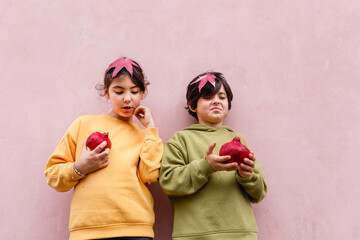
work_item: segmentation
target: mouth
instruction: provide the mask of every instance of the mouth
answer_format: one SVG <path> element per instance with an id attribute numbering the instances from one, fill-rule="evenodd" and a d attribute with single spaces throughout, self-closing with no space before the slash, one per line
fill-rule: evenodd
<path id="1" fill-rule="evenodd" d="M 133 108 L 129 106 L 126 106 L 122 107 L 123 111 L 128 112 L 130 112 L 132 109 Z"/>
<path id="2" fill-rule="evenodd" d="M 215 108 L 212 108 L 209 110 L 214 111 L 222 111 L 222 109 L 217 107 L 213 107 Z"/>

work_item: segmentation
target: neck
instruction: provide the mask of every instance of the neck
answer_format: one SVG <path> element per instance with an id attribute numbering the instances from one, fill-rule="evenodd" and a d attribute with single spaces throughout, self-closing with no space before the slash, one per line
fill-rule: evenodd
<path id="1" fill-rule="evenodd" d="M 199 124 L 205 125 L 211 127 L 216 128 L 222 126 L 222 122 L 223 124 L 222 120 L 221 122 L 213 123 L 206 122 L 199 120 Z"/>

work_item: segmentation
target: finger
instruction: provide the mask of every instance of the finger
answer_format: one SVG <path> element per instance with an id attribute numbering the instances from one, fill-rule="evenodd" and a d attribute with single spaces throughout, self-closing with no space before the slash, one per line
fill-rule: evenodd
<path id="1" fill-rule="evenodd" d="M 145 116 L 145 109 L 144 107 L 140 105 L 140 106 L 137 107 L 134 112 L 134 115 L 139 118 L 139 117 L 142 118 Z"/>
<path id="2" fill-rule="evenodd" d="M 240 169 L 244 172 L 248 172 L 252 173 L 254 170 L 254 168 L 243 163 L 241 164 L 240 165 Z"/>
<path id="3" fill-rule="evenodd" d="M 226 155 L 224 156 L 219 156 L 218 158 L 219 160 L 217 161 L 222 163 L 227 161 L 231 159 L 231 156 L 230 155 Z"/>
<path id="4" fill-rule="evenodd" d="M 252 173 L 254 171 L 249 170 L 252 168 L 248 169 L 247 170 L 247 166 L 240 164 L 238 171 L 239 175 L 243 176 L 244 177 L 249 177 Z"/>
<path id="5" fill-rule="evenodd" d="M 242 170 L 238 171 L 238 174 L 242 177 L 246 178 L 251 176 L 251 173 L 242 171 L 240 171 Z"/>
<path id="6" fill-rule="evenodd" d="M 235 162 L 231 163 L 224 164 L 225 170 L 230 171 L 236 170 L 239 169 L 239 165 Z"/>
<path id="7" fill-rule="evenodd" d="M 106 148 L 104 151 L 105 154 L 106 152 L 106 155 L 109 155 L 110 151 L 110 148 Z"/>
<path id="8" fill-rule="evenodd" d="M 99 166 L 100 168 L 104 168 L 108 166 L 110 162 L 109 158 L 107 158 L 109 157 L 105 158 L 103 162 L 101 162 Z"/>
<path id="9" fill-rule="evenodd" d="M 105 157 L 103 160 L 103 164 L 105 164 L 109 163 L 109 157 Z"/>
<path id="10" fill-rule="evenodd" d="M 110 149 L 108 148 L 107 147 L 104 151 L 100 152 L 98 157 L 100 158 L 98 159 L 106 159 L 104 158 L 108 157 L 109 153 L 110 153 Z"/>
<path id="11" fill-rule="evenodd" d="M 152 114 L 150 110 L 150 109 L 144 106 L 143 107 L 143 112 L 144 118 L 152 119 L 153 117 L 152 118 Z"/>
<path id="12" fill-rule="evenodd" d="M 253 168 L 254 168 L 255 164 L 254 160 L 246 158 L 244 160 L 244 164 L 245 164 Z"/>
<path id="13" fill-rule="evenodd" d="M 84 140 L 83 142 L 82 151 L 87 151 L 86 141 Z"/>
<path id="14" fill-rule="evenodd" d="M 104 162 L 104 165 L 107 166 L 108 166 L 110 162 L 110 158 L 108 157 L 107 157 Z"/>
<path id="15" fill-rule="evenodd" d="M 108 142 L 104 141 L 96 147 L 93 151 L 96 153 L 100 153 L 104 148 L 107 144 L 107 143 Z"/>
<path id="16" fill-rule="evenodd" d="M 254 160 L 255 162 L 256 159 L 254 155 L 254 153 L 250 153 L 248 158 Z"/>
<path id="17" fill-rule="evenodd" d="M 214 142 L 210 144 L 206 152 L 206 155 L 210 155 L 213 151 L 213 150 L 215 147 L 216 146 L 216 142 Z"/>
<path id="18" fill-rule="evenodd" d="M 141 106 L 138 106 L 134 111 L 135 116 L 136 115 L 140 109 Z"/>

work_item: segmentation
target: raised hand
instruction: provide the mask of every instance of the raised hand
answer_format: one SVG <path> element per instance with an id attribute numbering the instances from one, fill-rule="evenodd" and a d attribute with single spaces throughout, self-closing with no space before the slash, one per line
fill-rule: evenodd
<path id="1" fill-rule="evenodd" d="M 152 114 L 149 108 L 141 105 L 135 109 L 134 114 L 143 126 L 147 128 L 150 127 L 155 127 L 155 122 L 154 122 Z"/>

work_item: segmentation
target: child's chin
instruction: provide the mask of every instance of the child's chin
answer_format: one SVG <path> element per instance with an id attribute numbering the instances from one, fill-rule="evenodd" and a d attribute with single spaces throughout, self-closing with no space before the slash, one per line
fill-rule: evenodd
<path id="1" fill-rule="evenodd" d="M 125 113 L 127 114 L 124 113 L 120 115 L 121 117 L 126 118 L 131 118 L 133 115 L 133 113 Z"/>
<path id="2" fill-rule="evenodd" d="M 133 112 L 128 113 L 122 112 L 117 114 L 118 116 L 118 118 L 122 119 L 126 121 L 127 121 L 132 118 L 133 114 Z"/>
<path id="3" fill-rule="evenodd" d="M 122 111 L 122 115 L 128 115 L 126 116 L 130 115 L 133 115 L 133 111 L 131 110 L 129 111 Z"/>
<path id="4" fill-rule="evenodd" d="M 218 113 L 220 114 L 214 114 L 214 117 L 213 115 L 212 120 L 217 121 L 221 121 L 227 116 L 222 113 Z"/>

